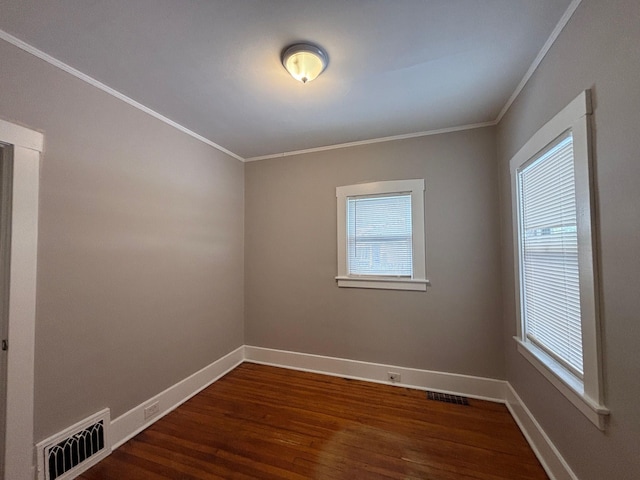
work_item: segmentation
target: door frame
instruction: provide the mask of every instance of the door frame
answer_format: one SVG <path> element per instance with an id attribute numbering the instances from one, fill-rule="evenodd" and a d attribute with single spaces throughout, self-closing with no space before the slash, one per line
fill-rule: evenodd
<path id="1" fill-rule="evenodd" d="M 40 162 L 44 139 L 43 134 L 0 119 L 0 142 L 11 146 L 13 154 L 13 182 L 11 224 L 11 244 L 9 278 L 8 337 L 6 400 L 5 445 L 5 479 L 32 480 L 35 474 L 34 437 L 34 373 L 35 339 L 38 205 Z"/>

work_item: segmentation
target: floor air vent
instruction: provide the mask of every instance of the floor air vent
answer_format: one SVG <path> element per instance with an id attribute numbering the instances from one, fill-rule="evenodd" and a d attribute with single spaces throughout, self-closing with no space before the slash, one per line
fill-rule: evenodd
<path id="1" fill-rule="evenodd" d="M 468 398 L 461 396 L 448 394 L 436 392 L 428 391 L 427 394 L 427 399 L 432 400 L 439 401 L 449 403 L 461 405 L 469 405 Z"/>
<path id="2" fill-rule="evenodd" d="M 109 439 L 110 411 L 106 409 L 49 438 L 38 444 L 38 479 L 43 480 L 65 480 L 74 478 L 91 467 L 111 452 L 111 447 Z"/>

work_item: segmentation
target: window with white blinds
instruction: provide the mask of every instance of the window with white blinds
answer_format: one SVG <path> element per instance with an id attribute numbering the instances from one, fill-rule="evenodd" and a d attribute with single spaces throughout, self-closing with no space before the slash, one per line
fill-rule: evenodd
<path id="1" fill-rule="evenodd" d="M 411 194 L 391 194 L 379 196 L 351 197 L 347 199 L 347 247 L 348 275 L 356 275 L 412 277 L 412 235 Z"/>
<path id="2" fill-rule="evenodd" d="M 582 413 L 600 429 L 604 429 L 609 411 L 604 405 L 600 340 L 596 255 L 593 174 L 591 159 L 591 96 L 589 91 L 584 91 L 538 130 L 509 161 L 512 184 L 515 292 L 517 323 L 517 350 L 527 360 Z"/>
<path id="3" fill-rule="evenodd" d="M 339 287 L 369 288 L 403 290 L 425 291 L 428 284 L 425 273 L 424 206 L 424 196 L 425 184 L 423 179 L 384 181 L 337 187 L 337 232 L 338 274 L 336 278 Z"/>
<path id="4" fill-rule="evenodd" d="M 520 249 L 522 284 L 522 312 L 524 323 L 525 337 L 565 366 L 578 378 L 583 378 L 583 368 L 578 250 L 573 144 L 572 132 L 567 132 L 550 148 L 521 169 L 518 173 L 519 204 L 521 229 Z"/>

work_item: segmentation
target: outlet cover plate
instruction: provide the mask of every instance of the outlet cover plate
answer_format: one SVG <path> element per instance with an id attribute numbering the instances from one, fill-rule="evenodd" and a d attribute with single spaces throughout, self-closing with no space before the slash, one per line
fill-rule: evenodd
<path id="1" fill-rule="evenodd" d="M 153 416 L 158 414 L 160 409 L 159 408 L 159 403 L 157 400 L 156 402 L 145 407 L 144 412 L 144 416 L 145 420 Z"/>

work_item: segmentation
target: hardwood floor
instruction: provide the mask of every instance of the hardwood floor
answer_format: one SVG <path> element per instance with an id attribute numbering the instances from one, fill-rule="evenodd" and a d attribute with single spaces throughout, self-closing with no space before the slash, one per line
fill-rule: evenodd
<path id="1" fill-rule="evenodd" d="M 331 479 L 528 480 L 548 478 L 504 405 L 471 399 L 468 406 L 450 404 L 426 399 L 426 392 L 245 363 L 128 442 L 79 478 L 86 480 L 119 479 Z"/>

